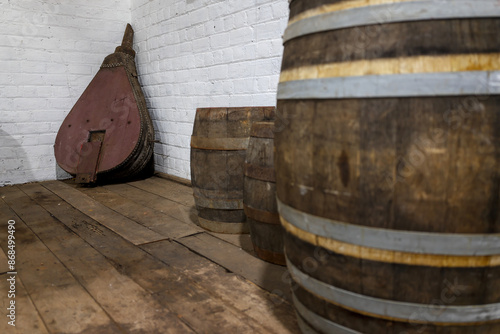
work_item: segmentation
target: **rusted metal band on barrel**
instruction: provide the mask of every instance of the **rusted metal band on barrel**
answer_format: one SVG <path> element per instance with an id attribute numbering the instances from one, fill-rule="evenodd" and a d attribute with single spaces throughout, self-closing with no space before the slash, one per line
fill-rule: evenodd
<path id="1" fill-rule="evenodd" d="M 336 305 L 361 314 L 384 319 L 406 322 L 445 325 L 455 324 L 459 325 L 480 324 L 492 321 L 496 321 L 500 320 L 500 303 L 483 305 L 454 306 L 432 305 L 412 303 L 408 303 L 376 298 L 355 293 L 332 286 L 316 279 L 299 270 L 288 258 L 287 260 L 287 267 L 293 279 L 304 288 L 314 294 Z"/>
<path id="2" fill-rule="evenodd" d="M 278 199 L 278 209 L 281 217 L 294 226 L 304 231 L 327 238 L 354 245 L 377 249 L 410 253 L 460 256 L 500 256 L 500 234 L 454 234 L 406 231 L 369 227 L 351 224 L 309 214 L 295 209 L 283 203 Z"/>
<path id="3" fill-rule="evenodd" d="M 297 319 L 300 327 L 303 333 L 310 334 L 330 333 L 341 334 L 363 334 L 333 322 L 320 316 L 308 309 L 302 304 L 294 294 L 292 294 L 292 297 L 295 308 L 299 316 Z M 306 320 L 307 323 L 302 320 L 302 318 Z M 314 326 L 314 329 L 310 327 L 310 325 Z M 320 330 L 321 332 L 316 331 Z"/>
<path id="4" fill-rule="evenodd" d="M 212 138 L 192 136 L 191 139 L 191 148 L 209 150 L 233 151 L 238 150 L 246 150 L 248 146 L 249 139 L 248 137 L 242 138 Z"/>
<path id="5" fill-rule="evenodd" d="M 249 233 L 249 228 L 247 222 L 224 222 L 208 220 L 200 217 L 198 217 L 198 221 L 200 226 L 207 230 L 218 233 L 233 234 L 240 234 Z"/>
<path id="6" fill-rule="evenodd" d="M 277 213 L 256 209 L 244 204 L 244 209 L 246 216 L 256 221 L 270 224 L 274 224 L 279 225 L 280 221 L 279 214 Z"/>
<path id="7" fill-rule="evenodd" d="M 263 249 L 253 244 L 253 247 L 255 252 L 258 257 L 266 261 L 277 264 L 285 266 L 286 264 L 285 257 L 283 253 L 278 253 L 265 249 Z"/>
<path id="8" fill-rule="evenodd" d="M 443 19 L 460 19 L 496 17 L 500 16 L 500 6 L 497 1 L 485 0 L 468 1 L 464 0 L 430 0 L 426 1 L 408 1 L 382 4 L 371 6 L 365 6 L 366 2 L 360 7 L 341 10 L 333 6 L 330 12 L 321 12 L 317 15 L 313 14 L 297 21 L 292 21 L 287 28 L 283 38 L 284 42 L 302 36 L 319 32 L 361 26 L 399 22 L 419 21 Z"/>
<path id="9" fill-rule="evenodd" d="M 487 95 L 500 94 L 500 71 L 472 71 L 470 72 L 417 73 L 409 74 L 377 75 L 323 78 L 280 82 L 278 86 L 278 92 L 277 96 L 279 100 L 288 99 L 334 99 L 357 98 L 380 98 L 403 97 L 442 96 Z"/>
<path id="10" fill-rule="evenodd" d="M 245 163 L 245 176 L 250 177 L 258 180 L 272 182 L 276 183 L 275 171 L 274 167 L 262 167 L 254 165 L 250 163 Z"/>
<path id="11" fill-rule="evenodd" d="M 207 208 L 215 209 L 232 210 L 236 210 L 243 209 L 243 199 L 211 199 L 201 196 L 195 194 L 194 197 L 196 206 Z"/>

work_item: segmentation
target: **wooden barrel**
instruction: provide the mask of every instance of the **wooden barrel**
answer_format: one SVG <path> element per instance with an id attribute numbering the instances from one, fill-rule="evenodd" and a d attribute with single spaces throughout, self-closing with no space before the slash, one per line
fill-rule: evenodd
<path id="1" fill-rule="evenodd" d="M 294 301 L 303 333 L 500 333 L 500 173 L 499 169 L 500 149 L 500 4 L 496 1 L 369 1 L 293 0 L 290 5 L 290 20 L 284 36 L 284 54 L 279 86 L 275 141 L 277 188 L 280 217 L 286 230 L 285 245 L 287 264 L 293 281 Z"/>
<path id="2" fill-rule="evenodd" d="M 279 217 L 277 209 L 274 161 L 274 122 L 255 122 L 251 129 L 251 135 L 246 155 L 245 166 L 244 191 L 244 210 L 250 230 L 251 238 L 254 249 L 258 257 L 266 261 L 281 265 L 285 265 L 283 246 L 283 229 L 280 223 Z"/>
<path id="3" fill-rule="evenodd" d="M 200 226 L 210 231 L 222 233 L 249 233 L 243 208 L 244 166 L 245 156 L 250 134 L 252 122 L 274 119 L 275 107 L 249 107 L 247 108 L 201 108 L 197 109 L 191 141 L 191 178 L 199 222 Z"/>

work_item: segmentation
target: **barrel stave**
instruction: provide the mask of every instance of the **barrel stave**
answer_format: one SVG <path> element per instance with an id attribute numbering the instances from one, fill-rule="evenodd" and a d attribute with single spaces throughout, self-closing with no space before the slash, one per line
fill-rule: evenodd
<path id="1" fill-rule="evenodd" d="M 285 234 L 285 247 L 299 319 L 304 332 L 375 333 L 495 333 L 500 329 L 500 257 L 495 241 L 500 230 L 499 216 L 500 98 L 496 82 L 500 67 L 499 8 L 491 1 L 403 1 L 375 0 L 371 1 L 293 0 L 290 4 L 290 21 L 284 35 L 285 45 L 278 95 L 279 126 L 275 137 L 276 149 L 277 191 Z M 295 222 L 287 222 L 282 204 L 299 211 Z M 394 242 L 398 250 L 386 248 Z"/>
<path id="2" fill-rule="evenodd" d="M 285 265 L 283 245 L 283 229 L 280 224 L 276 199 L 276 191 L 274 161 L 274 124 L 271 122 L 255 122 L 252 127 L 250 140 L 245 163 L 244 196 L 244 207 L 250 229 L 251 238 L 254 249 L 258 257 L 267 261 L 278 264 Z"/>
<path id="3" fill-rule="evenodd" d="M 310 276 L 328 284 L 348 291 L 372 297 L 411 303 L 430 304 L 444 296 L 445 305 L 480 305 L 497 303 L 500 296 L 500 267 L 457 267 L 420 266 L 367 260 L 360 257 L 347 256 L 306 242 L 291 233 L 286 233 L 285 246 L 288 260 L 297 267 L 300 268 Z"/>
<path id="4" fill-rule="evenodd" d="M 259 210 L 277 214 L 277 205 L 275 196 L 267 195 L 268 194 L 276 194 L 276 186 L 275 182 L 264 181 L 256 179 L 246 176 L 244 182 L 245 195 L 244 199 L 245 205 Z M 276 222 L 279 224 L 279 221 Z"/>
<path id="5" fill-rule="evenodd" d="M 464 97 L 429 97 L 400 99 L 330 100 L 310 102 L 296 101 L 279 101 L 278 107 L 291 122 L 287 130 L 276 134 L 278 145 L 277 169 L 281 180 L 277 186 L 278 197 L 296 208 L 320 216 L 360 225 L 405 230 L 457 233 L 499 233 L 500 225 L 496 212 L 498 205 L 498 150 L 499 116 L 495 111 L 500 103 L 499 96 L 478 96 L 477 111 L 470 112 L 459 126 L 448 121 L 464 101 Z M 365 210 L 351 210 L 360 206 Z M 461 182 L 450 182 L 454 178 Z"/>
<path id="6" fill-rule="evenodd" d="M 251 124 L 256 121 L 274 117 L 274 107 L 246 107 L 244 108 L 201 108 L 197 109 L 191 142 L 191 176 L 195 201 L 200 225 L 209 230 L 222 233 L 249 233 L 243 208 L 244 164 Z"/>
<path id="7" fill-rule="evenodd" d="M 286 42 L 283 56 L 282 71 L 303 67 L 335 63 L 347 66 L 354 62 L 363 61 L 360 65 L 370 66 L 370 61 L 394 61 L 410 57 L 421 57 L 425 56 L 444 57 L 460 55 L 493 54 L 500 52 L 499 38 L 497 33 L 500 29 L 500 24 L 497 19 L 483 18 L 473 18 L 475 19 L 421 21 L 381 24 L 327 31 L 303 36 Z M 405 73 L 405 69 L 400 67 L 400 73 Z M 469 63 L 472 71 L 475 64 Z M 445 66 L 450 65 L 445 62 L 439 65 Z M 479 31 L 481 38 L 476 38 Z M 439 68 L 435 71 L 444 71 Z"/>

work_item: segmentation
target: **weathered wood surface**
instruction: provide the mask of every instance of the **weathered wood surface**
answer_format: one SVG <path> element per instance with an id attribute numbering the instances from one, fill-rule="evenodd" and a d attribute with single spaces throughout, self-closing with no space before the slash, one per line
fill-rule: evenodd
<path id="1" fill-rule="evenodd" d="M 13 218 L 16 222 L 16 269 L 27 291 L 37 310 L 41 314 L 49 332 L 64 333 L 79 333 L 84 332 L 103 333 L 121 333 L 120 329 L 88 292 L 78 282 L 52 252 L 43 244 L 22 219 L 29 219 L 31 211 L 37 209 L 31 204 L 19 202 L 19 196 L 25 195 L 19 190 L 15 188 L 4 189 L 0 190 L 3 201 L 0 205 L 0 213 L 1 217 L 0 226 L 0 234 L 4 251 L 6 251 L 7 229 L 7 221 Z M 16 213 L 11 212 L 5 203 L 14 208 Z M 42 224 L 46 222 L 42 219 L 33 223 Z M 55 223 L 53 220 L 48 223 Z"/>
<path id="2" fill-rule="evenodd" d="M 253 108 L 198 108 L 196 114 L 191 143 L 191 176 L 195 201 L 197 207 L 200 225 L 213 232 L 226 233 L 248 233 L 248 228 L 243 210 L 244 164 L 246 151 L 252 123 L 258 121 L 269 120 L 274 117 L 274 107 L 257 107 Z"/>
<path id="3" fill-rule="evenodd" d="M 123 330 L 127 332 L 139 331 L 150 332 L 175 333 L 192 332 L 176 315 L 165 308 L 152 296 L 148 292 L 129 277 L 123 274 L 100 253 L 76 234 L 54 219 L 49 212 L 36 205 L 32 205 L 33 211 L 24 217 L 33 231 L 80 283 Z M 18 198 L 18 202 L 29 202 L 29 196 L 49 208 L 55 204 L 55 196 L 45 188 L 37 184 L 28 184 L 19 188 L 28 195 Z M 66 214 L 71 217 L 72 211 L 67 209 Z M 35 224 L 41 220 L 45 224 Z M 52 220 L 53 224 L 46 224 Z"/>
<path id="4" fill-rule="evenodd" d="M 38 333 L 54 332 L 73 333 L 160 333 L 217 333 L 224 332 L 247 333 L 296 333 L 298 329 L 289 302 L 260 288 L 252 282 L 256 274 L 247 270 L 231 273 L 224 259 L 211 259 L 212 252 L 219 247 L 218 242 L 225 244 L 220 250 L 231 254 L 233 263 L 250 263 L 261 276 L 267 273 L 246 257 L 262 263 L 240 247 L 247 242 L 229 238 L 232 244 L 202 232 L 209 240 L 205 250 L 198 247 L 191 249 L 169 240 L 142 243 L 142 249 L 134 244 L 138 241 L 132 232 L 146 223 L 145 218 L 126 209 L 126 205 L 141 204 L 134 199 L 149 194 L 145 199 L 154 199 L 152 206 L 144 206 L 142 212 L 148 212 L 147 216 L 162 217 L 166 221 L 196 229 L 196 225 L 179 221 L 169 215 L 176 211 L 170 199 L 139 189 L 137 180 L 133 185 L 110 185 L 105 187 L 81 188 L 61 182 L 52 181 L 42 183 L 0 188 L 0 217 L 1 221 L 0 246 L 6 252 L 7 219 L 15 219 L 20 228 L 16 232 L 18 251 L 18 285 L 19 319 L 23 332 Z M 191 195 L 190 188 L 153 177 L 147 184 L 160 184 L 165 188 L 164 195 L 174 193 Z M 107 221 L 120 218 L 127 223 L 119 234 L 106 226 Z M 168 210 L 160 213 L 162 200 Z M 130 199 L 123 195 L 127 192 L 132 194 Z M 174 203 L 186 209 L 189 205 Z M 242 276 L 251 274 L 250 281 Z M 26 286 L 26 298 L 21 290 Z M 186 239 L 180 233 L 178 240 Z M 76 204 L 77 197 L 83 200 Z"/>
<path id="5" fill-rule="evenodd" d="M 260 323 L 265 333 L 298 333 L 295 316 L 292 311 L 292 306 L 282 299 L 272 295 L 249 282 L 215 264 L 206 258 L 198 256 L 187 248 L 177 243 L 163 241 L 156 243 L 142 245 L 141 248 L 160 259 L 167 264 L 178 269 L 212 293 L 215 298 L 222 299 L 228 304 L 241 311 Z M 261 295 L 265 298 L 255 298 Z"/>
<path id="6" fill-rule="evenodd" d="M 0 307 L 2 311 L 0 314 L 5 321 L 0 322 L 0 332 L 5 333 L 49 333 L 39 314 L 27 292 L 19 276 L 15 277 L 15 303 L 16 311 L 15 328 L 7 322 L 12 320 L 6 316 L 11 312 L 6 309 L 10 306 L 10 299 L 8 295 L 10 292 L 10 282 L 6 279 L 11 279 L 12 275 L 5 274 L 9 271 L 7 260 L 7 257 L 3 249 L 5 245 L 3 241 L 7 239 L 2 239 L 0 251 L 0 268 L 2 268 L 0 272 L 0 291 L 5 293 L 5 297 L 0 299 Z M 7 208 L 4 203 L 0 203 L 0 210 L 4 209 L 7 213 Z M 7 216 L 1 215 L 1 219 L 3 219 Z M 16 217 L 12 214 L 11 219 Z"/>
<path id="7" fill-rule="evenodd" d="M 461 243 L 470 253 L 459 256 L 443 251 L 437 255 L 414 241 L 415 235 L 405 238 L 407 249 L 387 250 L 383 238 L 377 246 L 363 244 L 369 238 L 360 238 L 355 242 L 339 241 L 338 236 L 354 226 L 397 231 L 419 232 L 429 236 L 466 234 L 465 239 L 491 237 L 500 233 L 499 202 L 500 96 L 488 83 L 469 82 L 473 93 L 453 83 L 439 87 L 418 86 L 418 95 L 411 92 L 395 95 L 376 84 L 381 77 L 392 89 L 397 89 L 396 82 L 410 82 L 417 77 L 434 79 L 453 74 L 467 79 L 471 73 L 480 73 L 487 77 L 499 69 L 498 57 L 500 46 L 497 33 L 500 23 L 498 18 L 479 18 L 470 10 L 470 17 L 425 18 L 426 13 L 435 13 L 437 6 L 422 3 L 422 19 L 402 19 L 398 22 L 390 22 L 392 17 L 405 17 L 405 9 L 419 4 L 406 1 L 373 1 L 293 0 L 290 5 L 290 39 L 286 40 L 280 82 L 283 99 L 278 92 L 276 147 L 277 194 L 281 202 L 308 215 L 299 216 L 300 223 L 281 220 L 287 229 L 285 246 L 289 263 L 311 278 L 338 289 L 391 302 L 417 303 L 422 307 L 410 317 L 390 311 L 383 315 L 362 309 L 365 305 L 348 306 L 339 300 L 327 300 L 304 280 L 294 290 L 298 301 L 317 316 L 363 333 L 493 333 L 499 331 L 498 316 L 486 316 L 485 304 L 500 310 L 500 277 L 499 254 L 478 255 L 467 241 Z M 371 22 L 383 4 L 387 15 L 377 16 L 379 23 L 349 26 L 300 35 L 295 29 L 315 20 L 318 28 L 329 17 L 346 13 Z M 484 316 L 467 322 L 457 316 L 451 321 L 440 321 L 457 306 L 471 306 Z M 344 227 L 325 233 L 314 226 L 313 217 L 322 217 Z M 324 93 L 320 98 L 304 89 L 306 84 L 318 83 Z M 356 78 L 358 95 L 355 100 L 344 84 Z M 438 315 L 428 307 L 438 302 L 446 311 Z"/>
<path id="8" fill-rule="evenodd" d="M 252 125 L 251 135 L 245 161 L 244 196 L 244 209 L 250 229 L 250 232 L 255 251 L 258 257 L 267 261 L 281 265 L 285 265 L 283 237 L 284 231 L 280 223 L 277 206 L 274 161 L 274 122 L 257 122 Z"/>
<path id="9" fill-rule="evenodd" d="M 192 192 L 191 188 L 190 188 L 178 183 L 164 179 L 155 177 L 139 181 L 129 183 L 129 184 L 138 188 L 158 195 L 180 204 L 189 206 L 194 205 L 194 200 L 192 196 Z"/>
<path id="10" fill-rule="evenodd" d="M 173 183 L 164 184 L 162 188 L 155 185 L 138 182 L 133 182 L 128 184 L 118 184 L 106 185 L 102 187 L 128 199 L 146 208 L 150 208 L 167 215 L 175 219 L 183 222 L 192 226 L 197 226 L 197 212 L 193 205 L 184 205 L 171 200 L 173 194 L 164 190 L 174 186 L 177 191 L 176 195 L 187 194 L 192 202 L 192 189 L 189 187 L 178 187 Z M 213 236 L 226 241 L 240 248 L 253 255 L 254 253 L 249 234 L 243 234 L 237 235 L 208 232 Z M 163 184 L 161 180 L 155 179 L 159 184 Z M 150 191 L 156 191 L 156 193 L 148 192 Z"/>
<path id="11" fill-rule="evenodd" d="M 27 293 L 22 281 L 18 276 L 16 279 L 16 296 L 15 300 L 16 310 L 16 316 L 15 327 L 8 324 L 8 321 L 12 321 L 7 317 L 7 308 L 10 307 L 10 300 L 7 296 L 7 292 L 10 288 L 10 284 L 7 280 L 8 276 L 4 275 L 0 275 L 0 288 L 2 292 L 5 292 L 5 297 L 0 299 L 0 306 L 2 310 L 1 314 L 3 320 L 0 324 L 0 331 L 3 333 L 17 333 L 22 334 L 24 333 L 45 334 L 49 333 L 46 326 L 43 322 L 42 318 L 35 307 L 30 297 Z"/>
<path id="12" fill-rule="evenodd" d="M 269 263 L 264 262 L 252 256 L 243 250 L 223 241 L 204 233 L 179 239 L 176 241 L 204 256 L 233 272 L 242 276 L 268 291 L 270 291 L 290 301 L 289 278 L 286 268 Z"/>
<path id="13" fill-rule="evenodd" d="M 205 290 L 199 288 L 188 278 L 176 271 L 169 269 L 166 265 L 122 239 L 113 234 L 105 227 L 87 218 L 81 225 L 74 224 L 67 226 L 72 229 L 94 247 L 100 249 L 104 256 L 122 273 L 130 277 L 145 290 L 154 293 L 153 298 L 163 307 L 170 309 L 177 314 L 183 314 L 182 320 L 197 331 L 207 330 L 214 331 L 221 324 L 232 330 L 241 330 L 245 332 L 250 332 L 248 324 L 239 324 L 245 320 L 240 316 L 234 314 L 221 302 L 210 297 Z M 55 207 L 54 203 L 47 208 L 61 220 L 70 225 L 71 221 L 64 217 L 74 217 L 76 213 L 61 212 L 60 205 Z M 186 295 L 190 295 L 193 299 L 185 299 Z M 209 320 L 215 323 L 204 323 Z M 68 205 L 65 209 L 71 209 Z"/>
<path id="14" fill-rule="evenodd" d="M 158 233 L 127 218 L 108 208 L 104 205 L 94 200 L 80 191 L 71 187 L 65 183 L 55 181 L 44 183 L 44 186 L 62 198 L 67 202 L 93 219 L 98 221 L 115 232 L 136 245 L 161 240 L 166 238 Z"/>
<path id="15" fill-rule="evenodd" d="M 6 254 L 1 248 L 0 250 L 0 274 L 3 274 L 9 271 L 8 266 L 8 259 Z"/>
<path id="16" fill-rule="evenodd" d="M 192 186 L 191 181 L 188 179 L 160 172 L 156 172 L 155 171 L 154 176 L 171 181 L 190 187 Z"/>
<path id="17" fill-rule="evenodd" d="M 134 187 L 130 184 L 117 184 L 104 186 L 104 188 L 109 190 L 132 201 L 145 207 L 150 208 L 190 225 L 196 225 L 197 220 L 196 217 L 196 210 L 193 205 L 186 205 L 170 200 L 171 194 L 167 192 L 164 196 L 148 191 L 156 189 L 151 189 L 144 184 L 136 183 Z M 192 193 L 191 188 L 186 187 L 188 190 L 188 195 L 192 200 Z M 160 189 L 164 189 L 164 187 L 160 187 Z"/>
<path id="18" fill-rule="evenodd" d="M 255 254 L 251 240 L 251 236 L 248 234 L 238 234 L 240 235 L 232 234 L 227 234 L 219 233 L 209 232 L 207 233 L 217 238 L 225 241 L 244 250 L 252 255 L 256 255 Z"/>
<path id="19" fill-rule="evenodd" d="M 149 208 L 117 194 L 112 191 L 105 188 L 84 188 L 80 190 L 88 196 L 116 212 L 132 220 L 169 239 L 173 239 L 190 235 L 204 231 L 201 229 L 191 224 L 187 224 L 165 213 Z"/>

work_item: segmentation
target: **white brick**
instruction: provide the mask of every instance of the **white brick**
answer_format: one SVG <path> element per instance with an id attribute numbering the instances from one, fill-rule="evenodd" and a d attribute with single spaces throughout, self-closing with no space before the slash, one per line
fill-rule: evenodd
<path id="1" fill-rule="evenodd" d="M 235 25 L 237 28 L 240 27 L 244 27 L 248 26 L 247 11 L 245 10 L 243 10 L 232 15 L 234 18 Z"/>
<path id="2" fill-rule="evenodd" d="M 230 31 L 235 29 L 235 20 L 233 15 L 228 16 L 224 17 L 223 21 L 224 25 L 224 30 L 226 31 Z"/>
<path id="3" fill-rule="evenodd" d="M 269 39 L 273 39 L 281 36 L 282 33 L 281 28 L 281 23 L 278 21 L 270 21 L 272 22 L 268 22 L 260 24 L 254 26 L 256 39 L 260 41 L 263 40 Z"/>
<path id="4" fill-rule="evenodd" d="M 210 68 L 209 73 L 209 79 L 213 80 L 216 79 L 223 79 L 228 77 L 228 66 L 224 64 L 225 65 L 221 65 L 215 66 Z"/>
<path id="5" fill-rule="evenodd" d="M 205 25 L 201 24 L 199 24 L 195 26 L 195 38 L 201 38 L 206 36 L 205 31 Z"/>
<path id="6" fill-rule="evenodd" d="M 270 79 L 269 77 L 261 77 L 256 79 L 255 79 L 254 83 L 255 83 L 254 89 L 259 92 L 263 92 L 265 93 L 270 91 L 270 90 L 276 88 L 274 87 L 271 88 L 271 84 Z"/>
<path id="7" fill-rule="evenodd" d="M 193 52 L 197 53 L 195 55 L 199 53 L 209 51 L 210 49 L 210 40 L 208 37 L 205 37 L 194 40 L 192 43 Z"/>
<path id="8" fill-rule="evenodd" d="M 53 145 L 58 128 L 68 111 L 96 72 L 105 55 L 112 52 L 121 39 L 125 25 L 130 19 L 131 14 L 128 1 L 113 1 L 104 3 L 96 0 L 76 0 L 69 3 L 55 5 L 47 2 L 31 2 L 29 8 L 16 2 L 11 2 L 0 13 L 0 29 L 10 37 L 3 40 L 0 44 L 10 46 L 4 53 L 5 48 L 0 47 L 0 72 L 13 74 L 0 76 L 0 147 L 14 146 L 14 150 L 7 151 L 3 148 L 0 170 L 0 185 L 22 183 L 30 181 L 52 179 L 56 177 L 55 159 L 53 155 Z"/>
<path id="9" fill-rule="evenodd" d="M 244 60 L 251 60 L 255 62 L 259 60 L 258 59 L 256 55 L 256 45 L 254 44 L 247 44 L 242 47 L 236 48 L 235 47 L 234 55 L 234 59 L 235 61 Z"/>
<path id="10" fill-rule="evenodd" d="M 231 31 L 230 32 L 230 37 L 231 45 L 238 45 L 240 46 L 254 41 L 254 29 L 251 27 L 246 26 L 241 28 L 235 29 Z"/>
<path id="11" fill-rule="evenodd" d="M 261 58 L 267 58 L 273 55 L 273 41 L 271 40 L 264 40 L 266 41 L 258 42 L 256 48 L 257 56 Z"/>
<path id="12" fill-rule="evenodd" d="M 84 65 L 69 64 L 68 69 L 70 74 L 74 74 L 91 75 L 92 73 L 92 67 L 89 65 L 86 66 Z"/>
<path id="13" fill-rule="evenodd" d="M 218 33 L 220 34 L 213 35 L 209 37 L 210 43 L 210 47 L 214 49 L 218 49 L 222 48 L 227 47 L 230 45 L 230 34 L 228 33 Z"/>
<path id="14" fill-rule="evenodd" d="M 226 3 L 218 3 L 216 4 L 208 7 L 208 22 L 213 21 L 217 18 L 218 18 L 224 15 L 227 11 Z M 220 20 L 221 24 L 224 21 Z M 223 27 L 223 23 L 222 25 L 221 29 Z"/>
<path id="15" fill-rule="evenodd" d="M 264 5 L 258 6 L 257 11 L 257 21 L 260 22 L 264 22 L 272 20 L 274 16 L 273 13 L 272 5 L 270 4 L 266 4 Z"/>
<path id="16" fill-rule="evenodd" d="M 11 98 L 20 97 L 19 93 L 19 88 L 16 86 L 4 86 L 0 91 L 0 98 L 9 97 Z"/>
<path id="17" fill-rule="evenodd" d="M 288 0 L 220 1 L 209 0 L 197 1 L 174 0 L 167 2 L 156 0 L 103 1 L 97 0 L 76 0 L 55 5 L 45 2 L 36 2 L 32 10 L 19 9 L 12 1 L 0 15 L 0 28 L 7 37 L 0 42 L 0 82 L 0 147 L 14 146 L 14 150 L 4 150 L 0 152 L 11 156 L 0 160 L 0 185 L 55 178 L 62 173 L 56 171 L 52 148 L 53 141 L 62 121 L 97 71 L 104 57 L 120 43 L 125 24 L 131 20 L 135 31 L 135 48 L 139 76 L 154 123 L 157 137 L 165 144 L 155 144 L 155 169 L 189 179 L 189 145 L 196 108 L 204 107 L 274 105 L 281 61 L 282 37 L 288 18 Z M 38 27 L 30 24 L 35 17 L 38 21 Z M 14 157 L 26 153 L 26 148 L 31 156 Z"/>
<path id="18" fill-rule="evenodd" d="M 47 104 L 47 100 L 45 99 L 41 99 L 34 97 L 30 97 L 32 98 L 15 98 L 13 107 L 17 110 L 24 111 L 29 111 L 39 109 L 45 109 L 45 108 Z"/>

